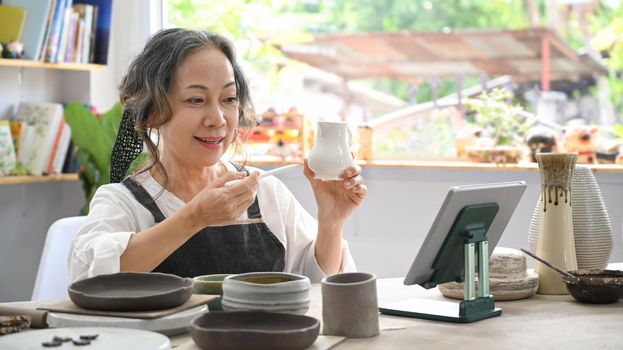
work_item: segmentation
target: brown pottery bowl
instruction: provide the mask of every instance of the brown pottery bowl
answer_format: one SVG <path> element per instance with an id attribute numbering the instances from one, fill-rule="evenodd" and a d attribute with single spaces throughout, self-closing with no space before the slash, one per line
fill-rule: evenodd
<path id="1" fill-rule="evenodd" d="M 561 276 L 566 285 L 567 289 L 576 300 L 587 303 L 612 303 L 616 302 L 623 297 L 623 271 L 613 270 L 590 269 L 586 270 L 568 271 L 576 277 Z"/>
<path id="2" fill-rule="evenodd" d="M 68 288 L 68 293 L 72 302 L 78 306 L 87 309 L 113 311 L 136 311 L 159 310 L 176 307 L 186 302 L 192 296 L 193 284 L 192 279 L 164 273 L 120 272 L 119 273 L 107 274 L 95 276 L 72 283 Z"/>
<path id="3" fill-rule="evenodd" d="M 240 349 L 255 350 L 269 349 L 274 350 L 296 350 L 305 349 L 314 343 L 319 334 L 320 324 L 319 320 L 309 316 L 280 313 L 253 311 L 238 311 L 234 312 L 209 312 L 202 315 L 193 320 L 191 326 L 191 334 L 193 341 L 203 350 L 236 350 Z"/>

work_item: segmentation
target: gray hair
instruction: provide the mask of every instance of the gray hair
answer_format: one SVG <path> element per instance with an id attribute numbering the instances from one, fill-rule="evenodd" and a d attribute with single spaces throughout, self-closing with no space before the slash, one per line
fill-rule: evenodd
<path id="1" fill-rule="evenodd" d="M 147 147 L 152 156 L 151 163 L 141 170 L 146 171 L 155 166 L 166 177 L 166 173 L 159 160 L 158 148 L 149 137 L 150 129 L 157 128 L 170 120 L 172 112 L 168 94 L 173 77 L 177 69 L 188 56 L 204 48 L 217 48 L 226 56 L 233 68 L 235 82 L 239 104 L 239 127 L 251 127 L 255 125 L 255 111 L 251 100 L 247 81 L 235 57 L 235 52 L 232 42 L 220 35 L 203 31 L 177 28 L 158 31 L 148 42 L 143 51 L 132 62 L 119 88 L 120 92 L 120 99 L 126 112 L 134 117 L 134 128 Z M 149 118 L 150 114 L 156 118 Z"/>

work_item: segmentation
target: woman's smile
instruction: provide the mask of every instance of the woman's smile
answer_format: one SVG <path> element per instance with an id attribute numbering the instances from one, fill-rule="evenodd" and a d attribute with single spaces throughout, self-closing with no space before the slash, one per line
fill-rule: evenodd
<path id="1" fill-rule="evenodd" d="M 194 136 L 195 140 L 197 140 L 201 146 L 208 149 L 215 150 L 219 150 L 222 148 L 222 144 L 224 139 L 224 137 L 216 136 L 218 137 L 204 137 Z"/>

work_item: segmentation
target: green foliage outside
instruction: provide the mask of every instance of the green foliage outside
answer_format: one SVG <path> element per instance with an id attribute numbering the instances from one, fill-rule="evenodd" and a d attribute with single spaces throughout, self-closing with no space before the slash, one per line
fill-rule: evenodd
<path id="1" fill-rule="evenodd" d="M 513 92 L 505 88 L 497 88 L 488 92 L 484 92 L 475 99 L 467 99 L 466 104 L 475 114 L 471 122 L 485 130 L 490 132 L 495 145 L 506 145 L 515 146 L 523 142 L 519 136 L 524 134 L 532 124 L 532 121 L 528 121 L 521 113 L 523 109 L 520 105 L 514 102 L 514 97 Z"/>
<path id="2" fill-rule="evenodd" d="M 411 1 L 388 0 L 384 1 L 371 0 L 307 1 L 300 0 L 284 1 L 230 0 L 225 2 L 205 0 L 168 0 L 168 20 L 175 26 L 208 30 L 223 34 L 234 40 L 241 55 L 259 71 L 266 73 L 274 72 L 283 61 L 283 56 L 272 44 L 302 42 L 313 40 L 310 34 L 340 32 L 394 32 L 402 30 L 417 31 L 439 31 L 449 28 L 522 28 L 528 25 L 521 0 L 499 0 L 483 1 L 455 0 L 439 2 L 419 0 Z M 389 92 L 402 99 L 417 102 L 430 101 L 433 96 L 431 84 L 421 84 L 413 95 L 407 82 L 392 80 L 374 80 L 369 82 L 375 88 Z M 447 95 L 456 91 L 454 81 L 440 81 L 437 96 Z M 472 86 L 480 81 L 472 78 L 464 81 L 464 87 Z"/>
<path id="3" fill-rule="evenodd" d="M 236 45 L 244 58 L 260 71 L 270 73 L 275 71 L 283 61 L 281 54 L 271 44 L 311 41 L 311 33 L 358 32 L 439 31 L 470 28 L 479 29 L 517 29 L 530 27 L 525 0 L 451 0 L 443 1 L 421 0 L 246 0 L 213 1 L 209 0 L 168 0 L 168 21 L 177 26 L 210 30 L 224 34 L 237 41 Z M 617 26 L 617 20 L 623 19 L 623 7 L 620 0 L 605 1 L 601 0 L 587 20 L 591 33 L 596 33 L 609 26 Z M 430 100 L 432 96 L 430 84 L 426 83 L 420 85 L 414 94 L 408 83 L 402 81 L 372 80 L 369 84 L 405 100 L 421 102 Z M 618 116 L 623 114 L 623 80 L 620 65 L 623 60 L 622 49 L 613 48 L 611 55 L 616 56 L 610 64 L 610 87 Z M 566 39 L 576 50 L 586 44 L 580 30 L 578 15 L 572 12 Z M 548 18 L 546 0 L 535 0 L 541 16 L 541 25 L 546 26 Z M 442 96 L 455 92 L 456 87 L 453 81 L 445 81 L 440 84 L 438 94 Z M 478 83 L 479 79 L 469 78 L 462 85 L 468 87 Z"/>
<path id="4" fill-rule="evenodd" d="M 600 7 L 596 15 L 592 17 L 591 26 L 592 32 L 598 33 L 591 39 L 591 46 L 595 49 L 602 52 L 606 52 L 609 57 L 607 62 L 609 71 L 608 82 L 611 98 L 616 115 L 623 116 L 623 6 L 619 0 L 619 6 L 615 8 L 610 8 Z"/>

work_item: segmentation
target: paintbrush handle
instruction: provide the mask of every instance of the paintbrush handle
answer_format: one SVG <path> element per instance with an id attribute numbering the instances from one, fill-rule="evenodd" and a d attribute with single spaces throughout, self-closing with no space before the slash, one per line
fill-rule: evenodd
<path id="1" fill-rule="evenodd" d="M 290 164 L 292 165 L 288 165 L 280 167 L 267 171 L 263 172 L 259 177 L 261 179 L 265 177 L 282 173 L 294 170 L 299 168 L 303 166 L 300 164 Z M 233 180 L 228 182 L 223 185 L 227 188 L 230 188 L 232 186 L 240 180 Z"/>
<path id="2" fill-rule="evenodd" d="M 261 174 L 260 175 L 260 179 L 265 177 L 282 173 L 294 170 L 299 168 L 303 166 L 300 164 L 290 164 L 292 165 L 288 165 L 280 167 L 267 171 L 266 171 Z"/>
<path id="3" fill-rule="evenodd" d="M 568 277 L 575 278 L 576 276 L 566 271 L 565 271 L 558 267 L 553 265 L 547 261 L 537 256 L 533 253 L 525 249 L 521 248 L 520 249 L 521 251 L 535 259 L 552 269 L 563 275 L 567 276 Z"/>

